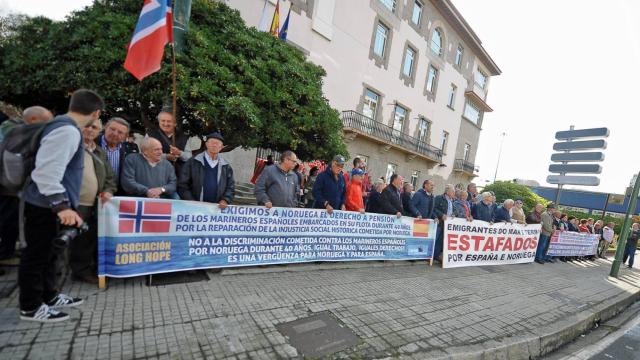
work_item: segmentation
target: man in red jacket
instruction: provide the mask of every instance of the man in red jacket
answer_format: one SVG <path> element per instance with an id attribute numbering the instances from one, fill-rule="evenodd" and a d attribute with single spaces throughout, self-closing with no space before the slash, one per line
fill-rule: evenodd
<path id="1" fill-rule="evenodd" d="M 347 211 L 357 211 L 363 213 L 365 212 L 365 208 L 363 199 L 362 184 L 362 180 L 364 173 L 361 169 L 356 168 L 352 170 L 351 176 L 351 180 L 347 185 L 345 205 Z"/>

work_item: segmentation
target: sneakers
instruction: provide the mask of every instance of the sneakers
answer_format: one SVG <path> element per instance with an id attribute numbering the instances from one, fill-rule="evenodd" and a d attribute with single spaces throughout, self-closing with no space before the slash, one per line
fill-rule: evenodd
<path id="1" fill-rule="evenodd" d="M 21 320 L 32 321 L 46 323 L 51 323 L 63 321 L 67 320 L 70 316 L 68 314 L 51 309 L 48 305 L 42 304 L 37 310 L 31 311 L 20 311 L 20 316 Z"/>
<path id="2" fill-rule="evenodd" d="M 58 294 L 57 296 L 50 301 L 45 304 L 51 307 L 74 307 L 79 305 L 83 303 L 83 299 L 79 298 L 73 298 L 68 296 L 64 294 Z"/>

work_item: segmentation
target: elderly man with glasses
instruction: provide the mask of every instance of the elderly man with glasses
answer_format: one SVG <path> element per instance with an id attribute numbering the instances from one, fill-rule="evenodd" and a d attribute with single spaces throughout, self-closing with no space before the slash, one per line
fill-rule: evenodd
<path id="1" fill-rule="evenodd" d="M 269 209 L 273 206 L 280 207 L 297 207 L 298 203 L 299 183 L 299 178 L 293 170 L 298 162 L 296 154 L 291 151 L 284 151 L 281 155 L 279 163 L 266 167 L 257 179 L 254 192 L 259 205 L 263 205 Z"/>
<path id="2" fill-rule="evenodd" d="M 340 155 L 336 155 L 331 162 L 330 166 L 318 176 L 312 190 L 315 201 L 314 206 L 315 208 L 326 209 L 328 213 L 332 213 L 334 209 L 345 210 L 345 206 L 346 184 L 344 178 L 341 174 L 345 163 L 345 158 Z"/>

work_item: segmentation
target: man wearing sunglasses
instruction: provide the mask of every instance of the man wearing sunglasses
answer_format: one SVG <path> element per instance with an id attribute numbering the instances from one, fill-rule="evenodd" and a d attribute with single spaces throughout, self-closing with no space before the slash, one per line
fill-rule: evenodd
<path id="1" fill-rule="evenodd" d="M 328 213 L 332 213 L 334 209 L 345 210 L 345 198 L 346 186 L 344 178 L 341 174 L 345 163 L 345 158 L 340 155 L 336 155 L 331 162 L 330 166 L 318 176 L 312 190 L 315 201 L 314 208 L 326 209 Z"/>

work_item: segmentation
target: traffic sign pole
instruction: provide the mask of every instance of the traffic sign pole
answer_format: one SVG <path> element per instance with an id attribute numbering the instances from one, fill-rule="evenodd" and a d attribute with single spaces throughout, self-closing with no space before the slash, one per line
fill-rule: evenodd
<path id="1" fill-rule="evenodd" d="M 622 227 L 622 231 L 618 241 L 615 258 L 613 262 L 611 267 L 610 276 L 617 278 L 618 276 L 620 266 L 622 262 L 625 247 L 631 224 L 631 216 L 635 211 L 637 205 L 637 201 L 638 195 L 640 191 L 640 176 L 637 176 L 635 184 L 631 196 L 625 216 L 625 219 Z"/>

